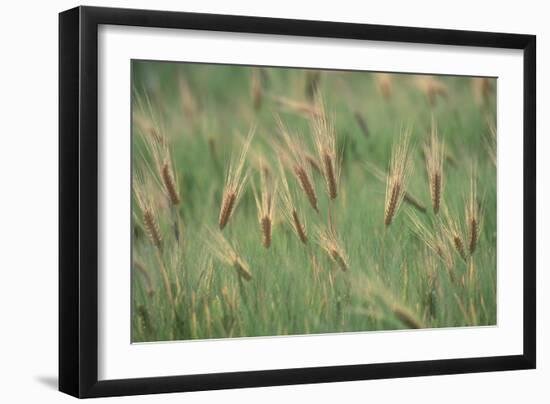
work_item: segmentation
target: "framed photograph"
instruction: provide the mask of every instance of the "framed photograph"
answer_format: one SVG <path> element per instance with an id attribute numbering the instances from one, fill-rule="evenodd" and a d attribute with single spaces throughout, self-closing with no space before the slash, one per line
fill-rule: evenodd
<path id="1" fill-rule="evenodd" d="M 59 389 L 78 398 L 418 376 L 535 368 L 535 236 L 535 36 L 526 35 L 158 11 L 78 7 L 59 15 L 60 148 Z"/>

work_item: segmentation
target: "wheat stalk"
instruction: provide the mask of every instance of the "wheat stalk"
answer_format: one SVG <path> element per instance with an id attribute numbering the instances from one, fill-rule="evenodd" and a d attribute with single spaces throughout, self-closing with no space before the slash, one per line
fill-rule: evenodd
<path id="1" fill-rule="evenodd" d="M 164 135 L 165 131 L 160 129 L 161 125 L 158 125 L 156 132 L 162 137 L 146 136 L 144 139 L 147 150 L 152 158 L 154 167 L 149 167 L 150 171 L 155 173 L 155 179 L 162 190 L 164 195 L 171 206 L 171 211 L 173 222 L 174 236 L 176 240 L 180 240 L 180 236 L 183 231 L 183 222 L 180 218 L 179 211 L 177 207 L 180 203 L 180 199 L 179 184 L 176 173 L 173 167 L 170 145 L 166 136 Z M 149 103 L 149 108 L 151 116 L 153 116 L 152 107 Z M 145 217 L 146 221 L 151 218 Z"/>
<path id="2" fill-rule="evenodd" d="M 232 215 L 239 201 L 248 177 L 248 173 L 243 173 L 247 153 L 256 129 L 252 128 L 249 133 L 245 141 L 238 159 L 236 161 L 232 158 L 228 168 L 225 183 L 220 210 L 218 223 L 220 230 L 224 229 Z"/>
<path id="3" fill-rule="evenodd" d="M 426 213 L 427 210 L 423 203 L 414 195 L 409 191 L 407 190 L 403 197 L 404 202 L 410 205 L 422 213 Z M 366 165 L 367 170 L 378 180 L 383 183 L 386 182 L 388 174 L 373 163 L 371 162 L 367 162 Z"/>
<path id="4" fill-rule="evenodd" d="M 316 233 L 317 238 L 317 242 L 320 246 L 327 254 L 333 262 L 339 266 L 341 270 L 345 272 L 349 269 L 349 261 L 346 253 L 342 246 L 341 242 L 333 229 L 329 229 L 318 227 Z"/>
<path id="5" fill-rule="evenodd" d="M 152 187 L 149 181 L 144 178 L 138 171 L 135 172 L 133 183 L 133 188 L 136 202 L 142 213 L 144 226 L 147 234 L 151 242 L 155 248 L 155 253 L 163 280 L 168 299 L 172 307 L 173 307 L 174 300 L 168 275 L 163 261 L 162 252 L 162 239 L 156 213 L 151 198 L 151 193 Z"/>
<path id="6" fill-rule="evenodd" d="M 440 209 L 443 190 L 443 164 L 445 153 L 445 148 L 444 143 L 440 142 L 438 135 L 437 127 L 435 122 L 435 118 L 432 115 L 432 124 L 430 141 L 429 146 L 425 147 L 426 165 L 430 187 L 430 193 L 432 202 L 433 212 L 437 215 Z"/>
<path id="7" fill-rule="evenodd" d="M 146 97 L 147 106 L 151 120 L 149 131 L 154 134 L 150 136 L 143 136 L 146 149 L 153 160 L 154 168 L 149 167 L 150 170 L 156 174 L 156 179 L 160 180 L 160 185 L 167 198 L 174 207 L 180 203 L 180 197 L 178 181 L 176 173 L 173 168 L 172 158 L 170 148 L 170 144 L 162 128 L 162 124 L 155 121 L 154 118 L 153 108 L 148 97 Z"/>
<path id="8" fill-rule="evenodd" d="M 317 199 L 315 189 L 312 182 L 311 177 L 307 170 L 303 166 L 299 165 L 294 165 L 294 172 L 299 183 L 301 187 L 305 193 L 310 203 L 314 210 L 318 212 Z"/>
<path id="9" fill-rule="evenodd" d="M 149 136 L 153 141 L 157 142 L 162 143 L 164 140 L 152 121 L 144 116 L 145 112 L 137 110 L 133 112 L 133 121 L 137 127 L 140 133 L 144 136 Z"/>
<path id="10" fill-rule="evenodd" d="M 148 93 L 144 90 L 142 95 L 135 88 L 133 91 L 136 102 L 136 108 L 133 109 L 132 113 L 133 121 L 137 126 L 143 138 L 146 143 L 151 142 L 163 144 L 167 140 L 164 132 L 162 129 L 162 118 L 159 105 L 155 104 L 156 108 L 154 108 Z"/>
<path id="11" fill-rule="evenodd" d="M 157 220 L 157 216 L 151 196 L 152 192 L 152 186 L 149 180 L 136 170 L 133 180 L 133 189 L 136 202 L 142 213 L 143 224 L 147 235 L 152 243 L 158 250 L 162 250 L 162 237 L 160 231 L 159 225 Z"/>
<path id="12" fill-rule="evenodd" d="M 487 149 L 490 158 L 492 163 L 496 168 L 497 162 L 497 130 L 495 124 L 491 121 L 488 120 L 489 132 L 489 136 L 485 138 L 484 143 Z"/>
<path id="13" fill-rule="evenodd" d="M 384 309 L 390 311 L 401 323 L 409 328 L 418 329 L 425 328 L 424 324 L 420 321 L 415 313 L 409 308 L 399 302 L 400 298 L 395 297 L 390 290 L 378 280 L 374 278 L 368 278 L 364 277 L 357 280 L 353 286 L 361 296 L 365 296 L 369 297 L 369 302 L 381 304 Z"/>
<path id="14" fill-rule="evenodd" d="M 161 170 L 161 176 L 168 195 L 172 205 L 177 205 L 180 203 L 180 199 L 176 181 L 174 177 L 174 173 L 170 161 L 166 160 L 163 164 Z"/>
<path id="15" fill-rule="evenodd" d="M 258 214 L 258 218 L 260 225 L 262 237 L 262 243 L 265 248 L 270 248 L 272 237 L 272 227 L 275 207 L 274 196 L 277 192 L 277 185 L 275 185 L 271 191 L 269 188 L 268 179 L 264 170 L 260 170 L 260 195 L 258 195 L 255 185 L 253 183 L 253 192 Z"/>
<path id="16" fill-rule="evenodd" d="M 321 168 L 315 157 L 311 154 L 305 151 L 303 152 L 306 160 L 312 169 L 316 171 L 317 173 L 321 174 Z"/>
<path id="17" fill-rule="evenodd" d="M 155 217 L 153 213 L 149 208 L 142 209 L 144 224 L 146 228 L 147 233 L 152 243 L 157 249 L 162 250 L 162 239 L 158 225 Z"/>
<path id="18" fill-rule="evenodd" d="M 465 262 L 467 259 L 466 249 L 462 232 L 463 234 L 460 224 L 458 220 L 453 219 L 447 208 L 444 209 L 445 217 L 445 222 L 443 226 L 444 231 L 449 241 L 454 247 L 456 251 Z"/>
<path id="19" fill-rule="evenodd" d="M 413 225 L 413 230 L 418 236 L 435 254 L 439 256 L 449 270 L 453 268 L 454 264 L 453 256 L 448 244 L 442 236 L 440 228 L 430 230 L 416 215 L 409 211 L 407 213 Z"/>
<path id="20" fill-rule="evenodd" d="M 310 102 L 296 100 L 284 97 L 275 96 L 270 97 L 282 108 L 289 111 L 296 113 L 303 116 L 307 118 L 318 115 L 320 112 L 315 105 Z"/>
<path id="21" fill-rule="evenodd" d="M 152 284 L 151 276 L 146 268 L 141 262 L 134 258 L 133 262 L 133 266 L 142 274 L 146 284 L 146 292 L 149 297 L 153 296 L 154 292 L 154 290 Z"/>
<path id="22" fill-rule="evenodd" d="M 311 122 L 311 127 L 319 161 L 321 162 L 321 171 L 325 180 L 328 196 L 333 200 L 336 198 L 341 166 L 336 153 L 336 131 L 332 122 L 328 119 L 325 106 L 322 98 L 318 95 L 316 102 L 318 106 L 319 114 L 312 117 Z"/>
<path id="23" fill-rule="evenodd" d="M 211 229 L 207 229 L 209 236 L 206 240 L 207 245 L 211 253 L 215 257 L 221 262 L 233 268 L 239 277 L 248 280 L 252 280 L 252 275 L 245 260 L 241 258 L 232 245 L 226 240 L 221 232 Z"/>
<path id="24" fill-rule="evenodd" d="M 390 225 L 397 213 L 406 193 L 406 189 L 412 170 L 412 160 L 410 154 L 409 146 L 411 133 L 409 129 L 401 134 L 400 140 L 394 145 L 388 171 L 386 182 L 386 191 L 384 217 L 384 223 L 386 227 Z"/>
<path id="25" fill-rule="evenodd" d="M 303 142 L 299 134 L 295 133 L 291 135 L 280 119 L 277 118 L 280 133 L 286 146 L 286 152 L 281 154 L 281 156 L 291 168 L 300 187 L 306 196 L 310 204 L 316 212 L 319 212 L 317 197 L 310 169 L 307 163 L 307 159 L 305 149 Z"/>
<path id="26" fill-rule="evenodd" d="M 477 196 L 476 171 L 473 167 L 470 182 L 470 191 L 466 203 L 465 214 L 468 231 L 468 249 L 471 256 L 474 253 L 477 247 L 479 240 L 479 236 L 481 225 L 481 209 L 479 208 Z"/>
<path id="27" fill-rule="evenodd" d="M 464 247 L 464 243 L 462 239 L 462 237 L 459 233 L 455 232 L 452 236 L 452 240 L 455 247 L 458 253 L 459 253 L 463 260 L 466 260 L 466 255 Z"/>
<path id="28" fill-rule="evenodd" d="M 407 308 L 403 306 L 397 304 L 392 307 L 392 311 L 395 316 L 405 325 L 409 328 L 414 329 L 419 329 L 424 328 L 424 326 L 411 311 Z"/>
<path id="29" fill-rule="evenodd" d="M 412 206 L 419 211 L 423 213 L 426 213 L 426 207 L 415 197 L 409 192 L 407 191 L 404 196 L 404 202 Z"/>
<path id="30" fill-rule="evenodd" d="M 303 244 L 307 244 L 308 239 L 305 224 L 305 220 L 301 220 L 298 214 L 295 202 L 290 190 L 282 162 L 279 159 L 279 167 L 282 186 L 282 190 L 279 195 L 283 206 L 283 214 L 290 224 L 294 232 Z"/>

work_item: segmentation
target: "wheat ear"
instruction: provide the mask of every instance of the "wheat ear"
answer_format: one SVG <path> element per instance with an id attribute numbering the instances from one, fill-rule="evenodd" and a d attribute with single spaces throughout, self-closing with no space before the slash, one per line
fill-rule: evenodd
<path id="1" fill-rule="evenodd" d="M 258 218 L 260 225 L 262 237 L 262 243 L 265 248 L 270 248 L 272 237 L 272 228 L 275 206 L 274 200 L 277 190 L 277 185 L 274 186 L 272 191 L 270 191 L 267 177 L 264 170 L 260 170 L 260 195 L 257 194 L 256 188 L 253 183 L 253 192 L 258 214 Z"/>
<path id="2" fill-rule="evenodd" d="M 425 214 L 427 210 L 424 204 L 414 195 L 410 191 L 406 191 L 403 197 L 404 202 L 405 202 L 419 211 Z M 377 179 L 381 182 L 386 182 L 388 174 L 371 162 L 367 162 L 366 167 L 369 172 Z"/>
<path id="3" fill-rule="evenodd" d="M 279 118 L 277 120 L 280 134 L 286 146 L 287 152 L 281 155 L 285 160 L 292 170 L 300 187 L 305 194 L 310 204 L 316 212 L 319 212 L 317 197 L 310 169 L 307 163 L 307 153 L 301 137 L 298 133 L 290 134 L 288 130 Z"/>
<path id="4" fill-rule="evenodd" d="M 318 106 L 319 114 L 311 118 L 311 127 L 315 146 L 317 151 L 318 159 L 321 163 L 321 169 L 326 185 L 328 195 L 332 200 L 336 198 L 338 190 L 337 191 L 340 174 L 340 163 L 336 151 L 336 130 L 330 119 L 327 117 L 326 108 L 321 97 L 318 95 L 316 101 Z"/>
<path id="5" fill-rule="evenodd" d="M 254 126 L 250 131 L 245 141 L 238 159 L 232 159 L 228 168 L 225 183 L 220 210 L 218 223 L 220 230 L 224 229 L 232 215 L 241 196 L 248 177 L 248 173 L 243 173 L 244 169 L 246 158 L 255 130 Z"/>
<path id="6" fill-rule="evenodd" d="M 476 250 L 479 240 L 479 236 L 481 225 L 481 210 L 478 204 L 477 195 L 476 172 L 475 168 L 473 168 L 470 180 L 470 190 L 466 205 L 465 214 L 468 230 L 468 249 L 471 256 Z"/>
<path id="7" fill-rule="evenodd" d="M 316 233 L 317 237 L 317 241 L 321 248 L 325 251 L 332 261 L 338 265 L 341 270 L 345 272 L 349 269 L 349 261 L 346 253 L 338 237 L 333 229 L 327 229 L 318 227 Z"/>
<path id="8" fill-rule="evenodd" d="M 397 213 L 406 193 L 406 189 L 412 170 L 412 162 L 409 147 L 411 131 L 406 129 L 402 134 L 398 143 L 394 145 L 388 171 L 386 182 L 386 193 L 384 215 L 384 223 L 386 227 L 390 225 Z"/>
<path id="9" fill-rule="evenodd" d="M 282 210 L 284 215 L 291 225 L 292 229 L 303 244 L 307 244 L 308 239 L 305 225 L 305 221 L 301 220 L 298 214 L 296 204 L 290 190 L 282 162 L 279 158 L 279 163 L 280 177 L 282 185 L 282 189 L 280 192 L 280 198 L 282 202 L 283 208 Z"/>
<path id="10" fill-rule="evenodd" d="M 209 236 L 206 240 L 207 245 L 211 253 L 221 262 L 233 268 L 238 276 L 247 280 L 252 280 L 252 275 L 246 262 L 242 257 L 240 257 L 235 248 L 226 240 L 221 232 L 211 229 L 207 229 Z"/>
<path id="11" fill-rule="evenodd" d="M 151 242 L 158 250 L 162 250 L 162 237 L 160 231 L 159 225 L 157 220 L 157 216 L 151 196 L 153 191 L 151 183 L 140 173 L 137 170 L 133 178 L 133 190 L 137 204 L 142 213 L 143 223 L 147 235 Z"/>
<path id="12" fill-rule="evenodd" d="M 445 153 L 444 144 L 439 139 L 435 119 L 432 115 L 432 124 L 430 141 L 429 146 L 425 147 L 426 165 L 430 188 L 430 192 L 434 214 L 438 214 L 441 202 L 443 190 L 443 164 Z"/>

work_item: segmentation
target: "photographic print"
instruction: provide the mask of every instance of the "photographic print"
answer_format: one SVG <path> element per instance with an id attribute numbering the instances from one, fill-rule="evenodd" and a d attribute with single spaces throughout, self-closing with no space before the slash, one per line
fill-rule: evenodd
<path id="1" fill-rule="evenodd" d="M 132 342 L 142 342 L 402 330 L 497 325 L 497 255 L 496 78 L 207 64 L 132 60 L 132 70 Z"/>

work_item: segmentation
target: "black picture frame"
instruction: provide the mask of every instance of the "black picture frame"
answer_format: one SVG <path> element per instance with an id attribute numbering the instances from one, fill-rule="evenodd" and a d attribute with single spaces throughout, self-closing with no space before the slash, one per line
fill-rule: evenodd
<path id="1" fill-rule="evenodd" d="M 86 7 L 78 7 L 59 14 L 59 346 L 59 390 L 80 398 L 299 384 L 494 371 L 536 368 L 536 221 L 536 36 L 527 35 L 313 21 L 176 12 Z M 523 353 L 519 355 L 490 357 L 289 369 L 99 381 L 98 376 L 98 97 L 98 28 L 100 24 L 317 37 L 498 48 L 523 49 L 524 70 L 523 121 L 524 154 L 523 159 L 524 178 L 523 281 Z"/>

